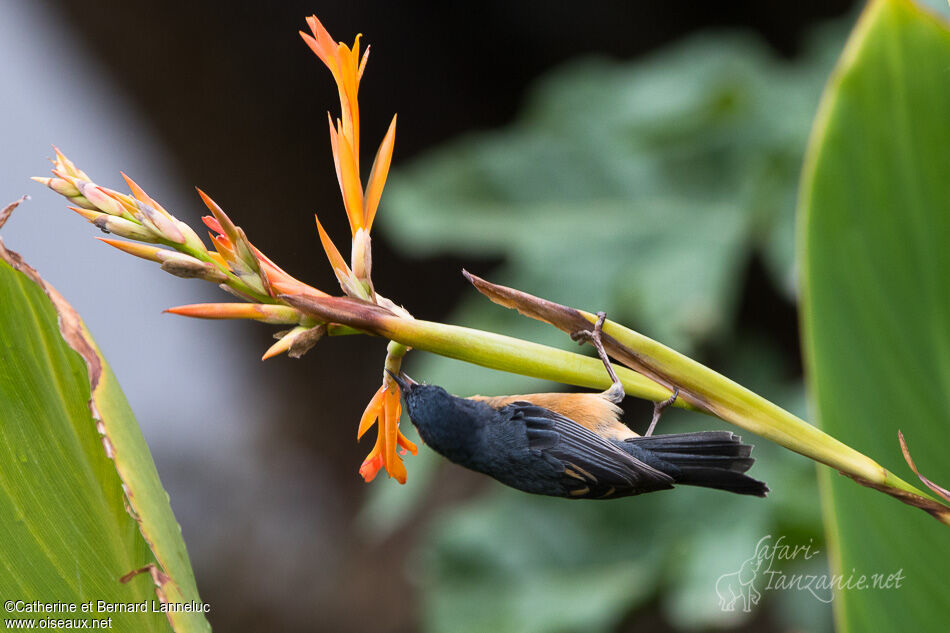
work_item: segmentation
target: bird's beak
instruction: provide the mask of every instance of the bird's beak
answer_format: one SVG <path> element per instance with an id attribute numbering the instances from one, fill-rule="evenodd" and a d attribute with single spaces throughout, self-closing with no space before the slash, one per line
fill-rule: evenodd
<path id="1" fill-rule="evenodd" d="M 386 370 L 390 376 L 398 385 L 403 393 L 408 393 L 414 387 L 419 384 L 403 372 L 400 372 L 399 376 L 388 370 Z"/>

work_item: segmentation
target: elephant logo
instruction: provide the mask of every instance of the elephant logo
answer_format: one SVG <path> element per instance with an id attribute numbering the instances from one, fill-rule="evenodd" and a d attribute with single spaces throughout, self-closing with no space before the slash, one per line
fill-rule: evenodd
<path id="1" fill-rule="evenodd" d="M 716 590 L 719 600 L 719 606 L 724 611 L 735 611 L 737 604 L 741 605 L 742 611 L 749 613 L 753 605 L 757 605 L 761 598 L 761 593 L 755 588 L 756 580 L 771 567 L 772 559 L 767 542 L 772 536 L 765 536 L 757 543 L 755 554 L 743 562 L 737 571 L 724 574 L 717 579 Z"/>

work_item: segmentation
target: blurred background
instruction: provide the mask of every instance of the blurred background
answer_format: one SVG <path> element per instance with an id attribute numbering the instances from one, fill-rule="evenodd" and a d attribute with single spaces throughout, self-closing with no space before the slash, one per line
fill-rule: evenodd
<path id="1" fill-rule="evenodd" d="M 850 1 L 786 3 L 603 2 L 585 6 L 543 2 L 418 3 L 33 1 L 0 0 L 0 80 L 5 89 L 0 135 L 0 200 L 32 193 L 4 230 L 4 239 L 47 277 L 85 317 L 137 414 L 183 530 L 212 626 L 221 631 L 666 631 L 830 631 L 831 607 L 800 591 L 767 592 L 752 613 L 723 612 L 714 589 L 717 577 L 739 569 L 765 534 L 816 547 L 822 554 L 790 572 L 826 570 L 814 467 L 807 460 L 757 440 L 755 474 L 773 487 L 767 502 L 690 489 L 601 504 L 529 497 L 440 461 L 424 448 L 407 460 L 409 483 L 402 487 L 382 475 L 367 486 L 356 472 L 371 444 L 354 442 L 357 419 L 378 384 L 385 342 L 362 337 L 324 340 L 302 360 L 258 361 L 273 333 L 264 325 L 191 321 L 160 314 L 168 306 L 227 299 L 211 285 L 180 280 L 93 241 L 94 230 L 27 177 L 46 173 L 53 142 L 100 184 L 119 188 L 122 169 L 179 217 L 195 225 L 202 210 L 193 185 L 210 192 L 259 247 L 293 275 L 330 292 L 336 287 L 313 228 L 314 210 L 339 244 L 348 234 L 327 137 L 325 112 L 339 107 L 331 76 L 295 34 L 315 12 L 335 38 L 349 41 L 360 31 L 373 50 L 361 88 L 364 154 L 371 157 L 394 111 L 400 113 L 394 164 L 374 238 L 375 286 L 420 317 L 486 328 L 562 347 L 573 345 L 562 333 L 489 304 L 463 282 L 461 267 L 501 283 L 610 316 L 701 360 L 800 415 L 806 415 L 798 343 L 793 240 L 795 192 L 803 149 L 821 90 L 856 12 Z M 417 353 L 407 357 L 408 373 L 464 396 L 558 388 Z M 726 423 L 679 411 L 665 416 L 661 433 L 723 427 Z M 626 420 L 644 429 L 650 406 L 629 399 Z"/>

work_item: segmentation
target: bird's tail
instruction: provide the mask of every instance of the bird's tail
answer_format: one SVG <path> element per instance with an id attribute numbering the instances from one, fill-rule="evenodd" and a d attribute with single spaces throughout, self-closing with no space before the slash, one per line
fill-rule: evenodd
<path id="1" fill-rule="evenodd" d="M 674 478 L 675 483 L 719 489 L 736 493 L 764 497 L 769 490 L 766 484 L 744 474 L 752 465 L 754 460 L 750 455 L 753 446 L 741 443 L 741 437 L 727 431 L 708 431 L 691 433 L 658 435 L 626 439 L 624 443 L 633 455 Z"/>

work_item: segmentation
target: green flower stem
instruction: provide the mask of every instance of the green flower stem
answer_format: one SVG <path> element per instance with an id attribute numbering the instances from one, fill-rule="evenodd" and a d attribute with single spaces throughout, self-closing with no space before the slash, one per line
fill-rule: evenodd
<path id="1" fill-rule="evenodd" d="M 551 381 L 598 389 L 607 389 L 612 383 L 603 365 L 598 359 L 539 344 L 479 330 L 425 321 L 394 318 L 395 326 L 380 334 L 404 345 L 490 368 Z M 614 365 L 614 368 L 628 395 L 658 401 L 668 398 L 672 394 L 669 390 L 627 368 Z"/>
<path id="2" fill-rule="evenodd" d="M 605 321 L 604 332 L 648 364 L 651 370 L 668 378 L 702 403 L 700 409 L 775 442 L 791 450 L 829 466 L 865 485 L 894 496 L 903 502 L 925 510 L 944 524 L 950 525 L 950 508 L 926 492 L 905 481 L 870 458 L 755 393 L 707 367 L 645 336 L 614 322 Z M 597 317 L 591 313 L 579 311 L 583 317 L 593 323 Z"/>
<path id="3" fill-rule="evenodd" d="M 401 318 L 363 302 L 345 298 L 316 298 L 280 295 L 287 303 L 316 318 L 387 338 L 398 344 L 490 368 L 556 382 L 597 389 L 606 389 L 612 384 L 603 364 L 595 358 L 507 336 L 475 329 L 415 319 Z M 670 390 L 625 367 L 613 365 L 628 395 L 655 401 L 666 400 L 671 394 Z M 690 409 L 695 407 L 678 399 L 674 406 Z"/>
<path id="4" fill-rule="evenodd" d="M 810 424 L 746 388 L 705 366 L 641 334 L 609 320 L 604 323 L 604 332 L 635 353 L 648 364 L 652 370 L 667 377 L 684 391 L 699 399 L 709 413 L 801 454 L 853 476 L 872 482 L 927 496 L 923 493 L 886 470 L 875 461 L 832 437 Z M 578 311 L 587 319 L 594 323 L 596 316 L 590 313 Z"/>

